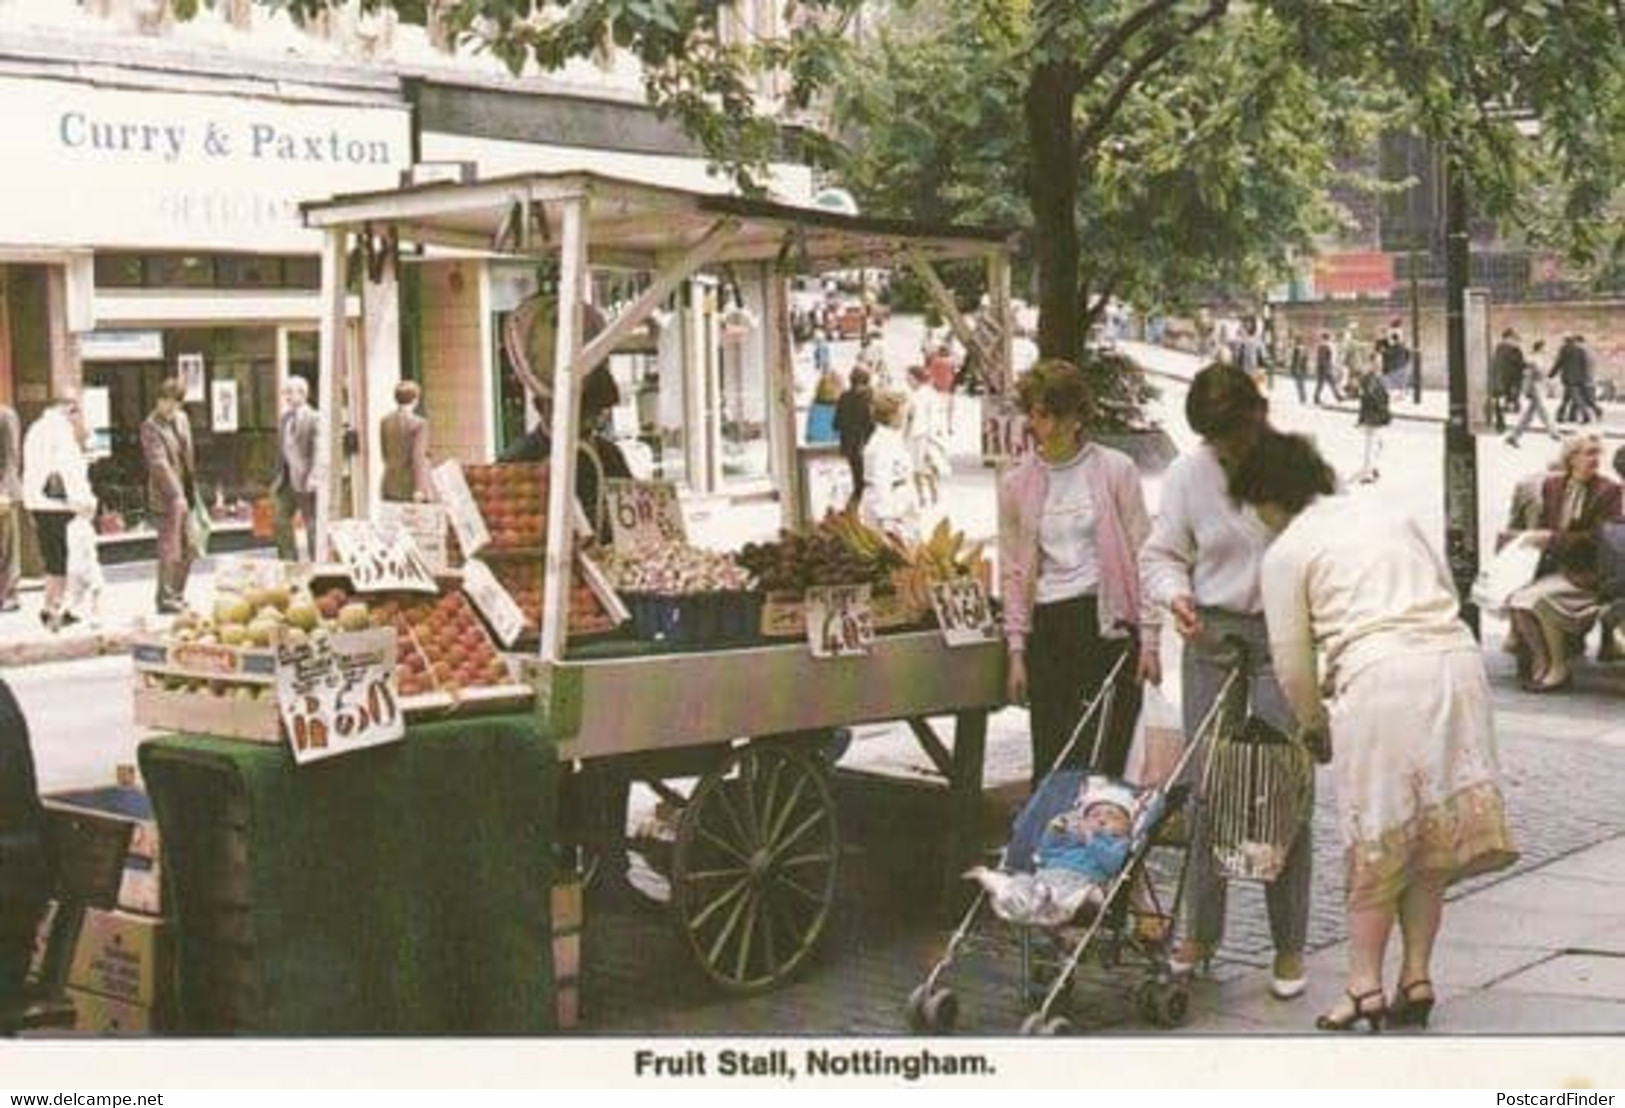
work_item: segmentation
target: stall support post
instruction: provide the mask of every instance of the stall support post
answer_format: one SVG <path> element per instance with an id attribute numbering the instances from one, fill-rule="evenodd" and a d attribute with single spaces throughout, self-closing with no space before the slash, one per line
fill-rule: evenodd
<path id="1" fill-rule="evenodd" d="M 383 466 L 379 421 L 393 406 L 393 389 L 401 379 L 400 304 L 397 255 L 387 239 L 384 245 L 374 244 L 373 249 L 383 252 L 379 263 L 369 265 L 362 286 L 363 327 L 362 344 L 363 379 L 361 388 L 351 395 L 350 411 L 364 448 L 359 457 L 354 498 L 361 513 L 371 519 L 381 498 L 379 485 Z"/>
<path id="2" fill-rule="evenodd" d="M 772 267 L 763 265 L 754 274 L 761 283 L 764 308 L 761 339 L 766 363 L 770 473 L 780 498 L 781 526 L 792 530 L 807 522 L 800 518 L 803 501 L 802 476 L 797 461 L 797 415 L 795 407 L 794 363 L 787 280 Z"/>
<path id="3" fill-rule="evenodd" d="M 998 330 L 992 359 L 988 365 L 986 375 L 990 392 L 1000 395 L 1008 395 L 1012 376 L 1014 325 L 1011 296 L 1011 271 L 1008 257 L 1003 252 L 993 252 L 986 256 L 986 279 L 990 294 L 990 305 Z"/>
<path id="4" fill-rule="evenodd" d="M 960 877 L 966 868 L 980 861 L 980 827 L 987 728 L 987 710 L 981 709 L 958 712 L 955 717 L 952 776 L 949 782 L 950 832 L 943 887 L 946 899 L 952 900 L 963 886 Z"/>
<path id="5" fill-rule="evenodd" d="M 966 322 L 954 295 L 942 281 L 929 261 L 916 250 L 910 249 L 905 254 L 910 266 L 925 284 L 928 292 L 949 328 L 967 352 L 975 352 L 984 365 L 990 365 L 996 352 L 985 349 L 976 333 Z"/>
<path id="6" fill-rule="evenodd" d="M 567 625 L 575 538 L 572 524 L 579 430 L 578 390 L 571 369 L 582 345 L 584 292 L 587 275 L 587 197 L 575 196 L 562 200 L 557 320 L 553 381 L 552 439 L 548 507 L 548 536 L 543 584 L 540 654 L 545 661 L 557 662 L 563 658 L 568 632 Z"/>
<path id="7" fill-rule="evenodd" d="M 328 527 L 335 504 L 342 504 L 343 456 L 343 420 L 339 408 L 339 382 L 347 379 L 347 233 L 342 227 L 332 227 L 325 232 L 321 262 L 322 312 L 320 328 L 320 366 L 316 405 L 325 431 L 317 443 L 316 523 L 315 534 L 316 549 L 308 552 L 312 561 L 320 561 L 327 544 Z"/>

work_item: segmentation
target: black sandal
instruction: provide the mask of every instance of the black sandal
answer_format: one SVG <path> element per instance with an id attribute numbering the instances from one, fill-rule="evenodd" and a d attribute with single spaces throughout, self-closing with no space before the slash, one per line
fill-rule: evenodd
<path id="1" fill-rule="evenodd" d="M 1407 984 L 1401 984 L 1394 998 L 1388 1007 L 1387 1020 L 1391 1026 L 1410 1026 L 1426 1029 L 1436 998 L 1431 981 L 1427 979 L 1420 979 Z M 1426 996 L 1417 997 L 1413 994 L 1426 989 Z"/>
<path id="2" fill-rule="evenodd" d="M 1357 995 L 1351 989 L 1346 995 L 1353 1002 L 1354 1008 L 1348 1015 L 1339 1017 L 1326 1013 L 1317 1017 L 1316 1028 L 1325 1031 L 1344 1032 L 1354 1030 L 1362 1020 L 1366 1022 L 1368 1034 L 1381 1032 L 1387 1009 L 1383 991 L 1380 987 Z M 1369 1008 L 1366 1003 L 1370 1000 L 1376 1000 L 1375 1006 Z"/>

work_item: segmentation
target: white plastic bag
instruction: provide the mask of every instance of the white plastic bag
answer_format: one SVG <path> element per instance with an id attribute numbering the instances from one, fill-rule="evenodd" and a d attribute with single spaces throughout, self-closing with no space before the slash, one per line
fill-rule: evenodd
<path id="1" fill-rule="evenodd" d="M 1526 535 L 1519 535 L 1507 544 L 1480 573 L 1471 590 L 1471 598 L 1474 604 L 1486 611 L 1498 612 L 1505 609 L 1512 594 L 1532 582 L 1542 553 L 1541 548 L 1528 541 Z"/>
<path id="2" fill-rule="evenodd" d="M 1184 752 L 1185 740 L 1180 712 L 1156 686 L 1148 683 L 1143 688 L 1142 704 L 1125 768 L 1125 779 L 1139 787 L 1162 787 L 1170 781 Z"/>

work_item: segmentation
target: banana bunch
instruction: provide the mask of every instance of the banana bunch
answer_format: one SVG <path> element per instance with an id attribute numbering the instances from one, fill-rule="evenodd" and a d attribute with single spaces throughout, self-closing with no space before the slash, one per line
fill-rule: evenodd
<path id="1" fill-rule="evenodd" d="M 948 520 L 944 517 L 925 540 L 915 545 L 911 552 L 910 564 L 931 580 L 950 580 L 958 577 L 975 575 L 979 565 L 985 561 L 984 552 L 985 544 L 979 541 L 967 543 L 964 532 L 951 530 Z"/>
<path id="2" fill-rule="evenodd" d="M 831 511 L 819 525 L 819 529 L 835 537 L 848 552 L 861 564 L 871 569 L 875 577 L 882 579 L 887 571 L 903 566 L 907 561 L 907 549 L 893 536 L 867 525 L 850 513 Z"/>

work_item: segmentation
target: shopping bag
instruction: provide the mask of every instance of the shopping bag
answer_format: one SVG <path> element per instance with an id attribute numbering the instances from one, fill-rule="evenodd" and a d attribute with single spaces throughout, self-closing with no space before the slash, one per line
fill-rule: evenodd
<path id="1" fill-rule="evenodd" d="M 1148 684 L 1144 688 L 1141 707 L 1125 768 L 1125 779 L 1141 787 L 1149 788 L 1165 786 L 1171 779 L 1183 753 L 1185 740 L 1180 713 L 1157 686 Z"/>
<path id="2" fill-rule="evenodd" d="M 206 555 L 208 551 L 208 545 L 212 532 L 212 518 L 208 508 L 200 499 L 194 499 L 186 520 L 186 531 L 189 544 L 196 557 Z"/>
<path id="3" fill-rule="evenodd" d="M 1500 550 L 1479 575 L 1471 591 L 1471 601 L 1483 610 L 1499 612 L 1505 609 L 1511 596 L 1533 580 L 1542 552 L 1525 534 L 1514 538 Z"/>

